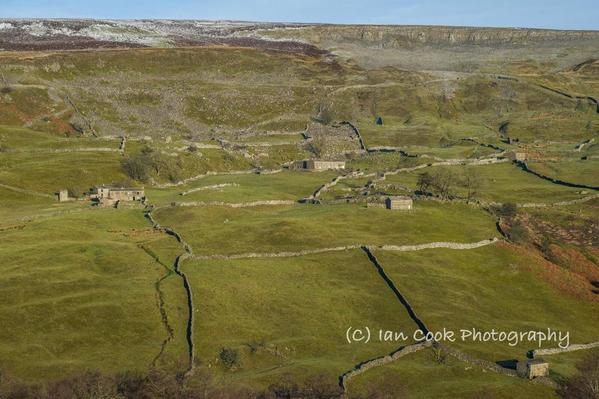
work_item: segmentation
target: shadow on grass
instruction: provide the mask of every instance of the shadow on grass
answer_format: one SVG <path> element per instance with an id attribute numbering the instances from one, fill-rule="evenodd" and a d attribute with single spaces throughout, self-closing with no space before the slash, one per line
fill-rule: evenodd
<path id="1" fill-rule="evenodd" d="M 501 360 L 496 362 L 496 364 L 504 368 L 515 370 L 517 369 L 518 360 L 516 359 L 509 359 L 507 360 Z"/>

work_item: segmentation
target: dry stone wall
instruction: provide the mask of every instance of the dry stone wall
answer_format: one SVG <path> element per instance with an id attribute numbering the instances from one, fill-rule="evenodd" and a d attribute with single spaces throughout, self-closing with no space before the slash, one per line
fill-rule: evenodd
<path id="1" fill-rule="evenodd" d="M 288 251 L 268 253 L 246 253 L 226 255 L 195 255 L 193 259 L 204 260 L 228 260 L 250 258 L 261 258 L 296 257 L 322 253 L 329 252 L 337 252 L 365 248 L 369 250 L 398 251 L 415 251 L 427 249 L 443 248 L 461 250 L 475 249 L 484 246 L 493 244 L 500 241 L 496 238 L 485 240 L 473 243 L 435 242 L 422 244 L 401 246 L 391 245 L 372 245 L 354 244 L 342 246 L 312 249 L 308 249 L 299 251 Z"/>
<path id="2" fill-rule="evenodd" d="M 351 379 L 373 368 L 383 366 L 401 358 L 409 354 L 417 352 L 421 350 L 432 346 L 432 341 L 424 341 L 416 344 L 405 346 L 388 355 L 360 363 L 353 369 L 347 372 L 340 377 L 340 385 L 347 394 L 347 386 Z"/>
<path id="3" fill-rule="evenodd" d="M 173 206 L 184 207 L 207 206 L 221 206 L 233 208 L 255 207 L 260 206 L 274 206 L 291 205 L 295 205 L 300 204 L 296 201 L 292 200 L 264 200 L 262 201 L 258 201 L 238 203 L 230 203 L 219 201 L 201 201 L 179 202 L 175 202 Z"/>
<path id="4" fill-rule="evenodd" d="M 223 184 L 218 184 L 194 188 L 180 193 L 181 197 L 195 192 L 209 190 L 215 190 L 228 187 L 238 187 L 239 185 L 235 183 L 221 183 Z"/>
<path id="5" fill-rule="evenodd" d="M 573 344 L 566 348 L 555 348 L 537 349 L 532 351 L 533 358 L 540 356 L 544 356 L 557 354 L 571 352 L 581 350 L 586 350 L 595 348 L 599 348 L 599 341 L 586 344 Z"/>

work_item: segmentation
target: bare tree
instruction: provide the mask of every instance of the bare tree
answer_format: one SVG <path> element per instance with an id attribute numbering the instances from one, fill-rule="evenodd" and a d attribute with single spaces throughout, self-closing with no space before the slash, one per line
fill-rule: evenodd
<path id="1" fill-rule="evenodd" d="M 570 378 L 559 391 L 560 397 L 567 399 L 599 399 L 599 355 L 593 354 L 582 361 L 576 366 L 578 374 Z"/>
<path id="2" fill-rule="evenodd" d="M 479 192 L 482 183 L 482 179 L 479 173 L 475 170 L 471 168 L 467 168 L 462 183 L 467 192 L 467 201 L 471 201 Z"/>
<path id="3" fill-rule="evenodd" d="M 432 174 L 432 187 L 437 195 L 444 199 L 448 199 L 452 196 L 452 192 L 453 186 L 455 182 L 455 178 L 453 174 L 449 171 L 444 169 L 439 169 Z"/>
<path id="4" fill-rule="evenodd" d="M 419 173 L 417 185 L 419 191 L 423 193 L 428 191 L 432 184 L 432 176 L 427 172 L 425 172 L 420 174 Z"/>

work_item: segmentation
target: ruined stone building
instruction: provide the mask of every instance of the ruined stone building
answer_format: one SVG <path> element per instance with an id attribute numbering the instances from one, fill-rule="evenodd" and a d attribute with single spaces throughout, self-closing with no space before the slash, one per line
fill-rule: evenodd
<path id="1" fill-rule="evenodd" d="M 413 202 L 412 198 L 404 196 L 395 196 L 391 197 L 388 197 L 385 202 L 386 209 L 397 210 L 411 210 L 413 207 Z"/>
<path id="2" fill-rule="evenodd" d="M 119 202 L 123 201 L 128 202 L 137 201 L 141 201 L 145 199 L 145 192 L 144 188 L 119 187 L 111 186 L 98 186 L 93 188 L 89 197 L 100 206 L 118 206 Z"/>

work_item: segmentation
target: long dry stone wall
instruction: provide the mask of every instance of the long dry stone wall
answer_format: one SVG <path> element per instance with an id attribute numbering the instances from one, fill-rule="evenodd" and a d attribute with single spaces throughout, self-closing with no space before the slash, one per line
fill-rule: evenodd
<path id="1" fill-rule="evenodd" d="M 211 190 L 216 190 L 228 187 L 238 187 L 239 185 L 235 183 L 221 183 L 223 184 L 218 184 L 206 186 L 197 187 L 180 193 L 181 196 L 189 195 L 189 194 L 200 191 Z"/>
<path id="2" fill-rule="evenodd" d="M 195 363 L 195 354 L 193 334 L 194 314 L 194 306 L 193 295 L 188 277 L 181 269 L 181 265 L 183 261 L 193 256 L 193 251 L 191 247 L 182 237 L 178 232 L 170 228 L 163 228 L 156 222 L 152 214 L 153 209 L 151 206 L 145 214 L 148 219 L 152 224 L 154 228 L 174 237 L 177 241 L 183 245 L 184 253 L 178 256 L 175 260 L 173 268 L 174 272 L 181 278 L 186 294 L 187 298 L 188 318 L 186 328 L 186 338 L 188 346 L 188 358 L 189 362 L 188 369 L 188 373 L 193 371 Z"/>
<path id="3" fill-rule="evenodd" d="M 226 255 L 194 255 L 193 258 L 199 260 L 229 260 L 251 258 L 274 258 L 297 257 L 328 252 L 338 252 L 363 248 L 370 250 L 397 251 L 417 251 L 427 249 L 434 249 L 443 248 L 459 250 L 464 250 L 473 249 L 496 243 L 499 239 L 494 238 L 471 243 L 435 242 L 422 244 L 398 246 L 396 245 L 374 245 L 354 244 L 342 246 L 312 249 L 308 249 L 299 251 L 288 251 L 268 253 L 267 252 L 261 253 L 246 253 Z"/>
<path id="4" fill-rule="evenodd" d="M 291 205 L 295 205 L 300 204 L 296 201 L 292 200 L 265 200 L 263 201 L 259 201 L 236 203 L 230 203 L 219 201 L 201 201 L 179 202 L 175 202 L 173 206 L 184 207 L 209 206 L 220 206 L 234 208 L 256 207 L 259 206 L 274 206 Z"/>
<path id="5" fill-rule="evenodd" d="M 248 170 L 242 170 L 223 172 L 217 172 L 211 171 L 191 177 L 182 180 L 174 183 L 170 183 L 154 184 L 154 187 L 159 188 L 166 188 L 175 187 L 187 184 L 210 176 L 223 176 L 234 175 L 257 174 L 270 174 L 279 173 L 283 171 L 283 169 L 266 170 L 258 169 L 250 169 Z"/>
<path id="6" fill-rule="evenodd" d="M 533 170 L 531 170 L 526 162 L 514 161 L 516 165 L 526 172 L 530 173 L 542 179 L 552 182 L 552 183 L 564 186 L 576 188 L 581 188 L 594 190 L 599 191 L 599 186 L 591 186 L 569 182 L 547 176 Z"/>
<path id="7" fill-rule="evenodd" d="M 581 350 L 586 350 L 595 348 L 599 348 L 599 341 L 586 344 L 573 344 L 566 348 L 555 348 L 537 349 L 532 351 L 533 358 L 540 356 L 544 356 L 564 353 L 576 351 Z"/>
<path id="8" fill-rule="evenodd" d="M 345 393 L 347 393 L 347 386 L 351 379 L 373 368 L 383 366 L 401 358 L 409 354 L 414 353 L 426 348 L 431 347 L 433 341 L 424 341 L 422 342 L 402 347 L 395 351 L 387 355 L 367 361 L 361 363 L 357 365 L 351 370 L 345 373 L 339 378 L 339 382 Z"/>

